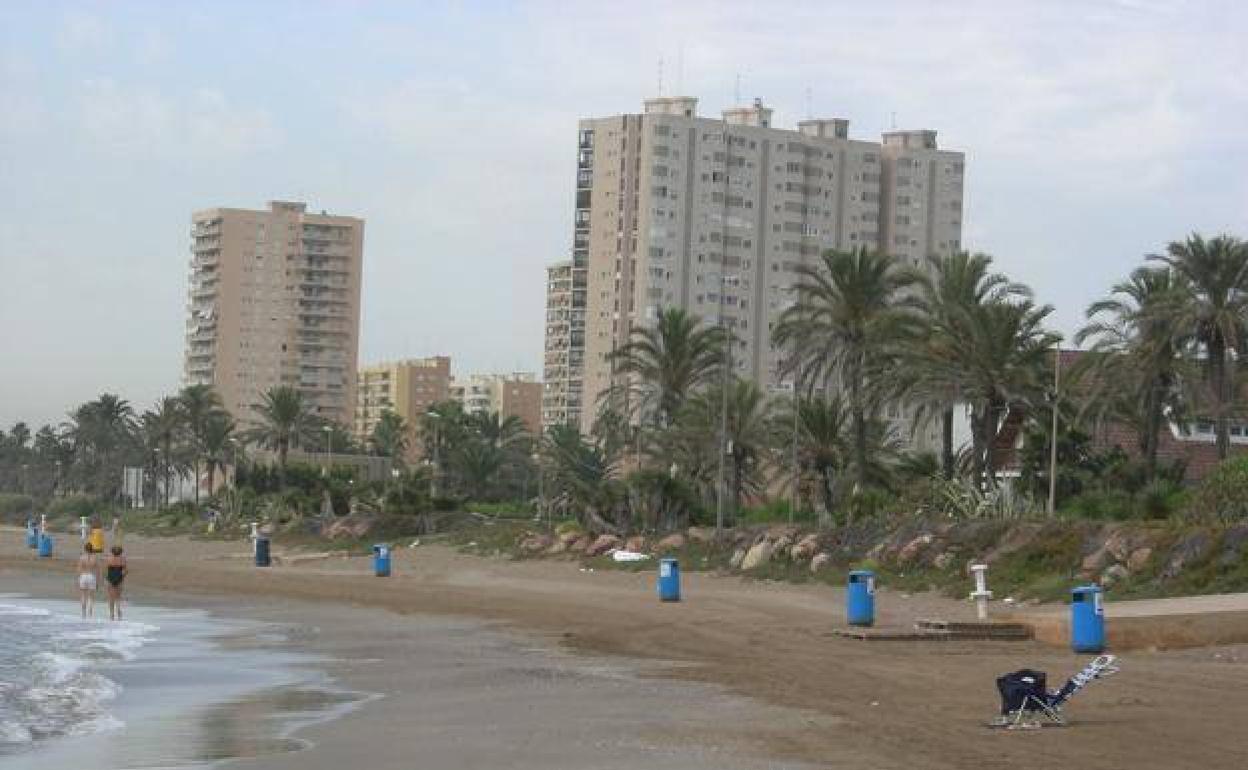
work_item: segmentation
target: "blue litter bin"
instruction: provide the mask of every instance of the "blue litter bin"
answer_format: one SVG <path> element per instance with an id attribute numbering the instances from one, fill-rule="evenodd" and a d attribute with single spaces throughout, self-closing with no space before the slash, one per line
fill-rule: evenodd
<path id="1" fill-rule="evenodd" d="M 678 561 L 673 558 L 662 558 L 659 563 L 658 591 L 661 601 L 668 602 L 680 602 L 680 577 Z"/>
<path id="2" fill-rule="evenodd" d="M 854 570 L 849 573 L 847 591 L 847 623 L 856 626 L 872 626 L 874 621 L 874 606 L 875 576 L 873 572 L 868 570 Z"/>
<path id="3" fill-rule="evenodd" d="M 29 549 L 37 549 L 39 544 L 39 531 L 37 525 L 32 521 L 28 521 L 26 529 L 26 544 Z"/>
<path id="4" fill-rule="evenodd" d="M 391 559 L 390 546 L 383 544 L 378 544 L 373 546 L 373 561 L 375 576 L 380 577 L 385 577 L 390 576 L 391 570 Z"/>
<path id="5" fill-rule="evenodd" d="M 38 546 L 38 556 L 45 558 L 51 557 L 53 553 L 53 539 L 45 533 L 41 533 L 39 537 Z"/>
<path id="6" fill-rule="evenodd" d="M 1086 585 L 1072 589 L 1071 614 L 1070 624 L 1071 630 L 1071 644 L 1073 651 L 1081 653 L 1101 653 L 1105 647 L 1105 635 L 1104 614 L 1101 587 L 1094 585 Z"/>
<path id="7" fill-rule="evenodd" d="M 267 567 L 271 566 L 271 546 L 270 539 L 266 537 L 258 537 L 255 542 L 255 566 L 260 567 Z"/>

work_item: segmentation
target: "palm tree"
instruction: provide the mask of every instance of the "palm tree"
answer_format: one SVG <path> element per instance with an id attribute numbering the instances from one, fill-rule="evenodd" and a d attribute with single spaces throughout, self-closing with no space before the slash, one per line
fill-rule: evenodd
<path id="1" fill-rule="evenodd" d="M 246 433 L 247 440 L 278 452 L 279 484 L 284 487 L 288 453 L 291 447 L 314 440 L 321 421 L 303 399 L 299 391 L 289 386 L 274 386 L 264 393 L 262 403 L 254 408 L 260 420 L 260 424 Z"/>
<path id="2" fill-rule="evenodd" d="M 954 408 L 961 392 L 962 378 L 960 373 L 939 364 L 964 342 L 962 336 L 976 308 L 988 304 L 1019 298 L 1031 298 L 1029 287 L 1012 282 L 1003 274 L 990 272 L 992 257 L 985 254 L 961 252 L 947 256 L 928 256 L 926 271 L 918 278 L 919 292 L 917 306 L 923 317 L 923 331 L 904 350 L 902 372 L 898 384 L 910 401 L 918 406 L 916 423 L 923 424 L 933 414 L 939 414 L 941 422 L 941 466 L 945 479 L 953 478 L 956 463 L 953 435 Z"/>
<path id="3" fill-rule="evenodd" d="M 936 376 L 953 378 L 960 372 L 963 384 L 962 397 L 971 406 L 972 442 L 972 460 L 976 480 L 982 486 L 995 482 L 995 445 L 998 432 L 1011 407 L 1030 407 L 1034 410 L 1044 404 L 1051 376 L 1050 361 L 1060 337 L 1046 330 L 1042 324 L 1052 311 L 1051 305 L 1036 306 L 1029 300 L 1008 302 L 992 302 L 976 308 L 963 331 L 963 343 L 947 357 L 933 360 L 931 365 L 938 370 Z"/>
<path id="4" fill-rule="evenodd" d="M 211 385 L 203 384 L 185 386 L 178 395 L 182 413 L 187 425 L 192 450 L 195 480 L 195 504 L 199 505 L 200 462 L 205 453 L 204 445 L 209 422 L 218 416 L 224 409 L 222 401 Z"/>
<path id="5" fill-rule="evenodd" d="M 635 378 L 631 391 L 637 392 L 638 410 L 653 410 L 659 425 L 668 426 L 688 396 L 697 389 L 714 381 L 724 364 L 724 347 L 727 336 L 723 327 L 707 325 L 680 308 L 668 308 L 660 312 L 654 325 L 635 327 L 631 332 L 629 341 L 611 355 L 617 372 Z"/>
<path id="6" fill-rule="evenodd" d="M 377 423 L 374 427 L 370 441 L 375 451 L 381 456 L 390 458 L 393 462 L 401 464 L 403 456 L 409 447 L 409 427 L 404 419 L 394 411 L 386 410 L 381 415 Z"/>
<path id="7" fill-rule="evenodd" d="M 863 250 L 851 252 L 827 251 L 818 266 L 800 265 L 795 304 L 782 313 L 772 336 L 777 346 L 795 351 L 789 366 L 803 383 L 837 385 L 846 392 L 850 416 L 855 481 L 859 490 L 869 485 L 869 417 L 886 393 L 886 372 L 897 358 L 903 341 L 913 334 L 916 317 L 903 300 L 903 292 L 914 284 L 914 276 L 892 257 Z"/>
<path id="8" fill-rule="evenodd" d="M 617 457 L 585 439 L 574 425 L 557 425 L 552 427 L 541 445 L 543 464 L 547 471 L 547 488 L 549 494 L 567 508 L 579 513 L 579 518 L 599 529 L 611 531 L 618 530 L 618 526 L 610 522 L 623 494 L 616 479 Z"/>
<path id="9" fill-rule="evenodd" d="M 736 508 L 746 495 L 759 495 L 766 487 L 766 473 L 770 452 L 776 441 L 766 397 L 756 383 L 736 378 L 728 389 L 725 454 L 729 498 Z M 692 464 L 707 470 L 716 466 L 721 421 L 724 416 L 724 394 L 720 388 L 709 388 L 690 397 L 677 417 L 674 431 L 677 441 L 683 441 L 701 454 Z"/>
<path id="10" fill-rule="evenodd" d="M 818 494 L 825 512 L 830 515 L 836 510 L 845 477 L 853 466 L 852 415 L 841 393 L 830 396 L 818 395 L 798 399 L 797 414 L 793 414 L 793 402 L 788 401 L 783 409 L 778 411 L 774 420 L 778 446 L 786 446 L 785 452 L 791 452 L 796 439 L 798 474 L 817 480 Z M 875 486 L 887 487 L 891 476 L 892 462 L 899 453 L 899 442 L 887 422 L 873 415 L 868 420 L 868 458 L 866 466 L 870 483 Z M 847 522 L 852 524 L 852 508 L 848 508 Z M 782 463 L 790 474 L 794 471 L 789 463 Z"/>
<path id="11" fill-rule="evenodd" d="M 1109 415 L 1138 426 L 1139 448 L 1145 460 L 1147 479 L 1151 481 L 1156 473 L 1158 441 L 1167 410 L 1177 413 L 1183 408 L 1179 384 L 1185 367 L 1169 317 L 1169 310 L 1184 301 L 1185 290 L 1176 274 L 1168 268 L 1141 267 L 1135 270 L 1127 281 L 1114 285 L 1110 297 L 1089 305 L 1086 314 L 1089 322 L 1074 338 L 1079 345 L 1092 338 L 1093 344 L 1073 374 L 1088 383 L 1086 398 L 1090 407 L 1101 416 Z"/>
<path id="12" fill-rule="evenodd" d="M 176 397 L 166 396 L 161 399 L 152 410 L 145 411 L 142 417 L 143 430 L 147 444 L 159 457 L 157 464 L 161 471 L 164 480 L 163 503 L 167 508 L 170 501 L 172 471 L 176 466 L 180 466 L 180 458 L 175 453 L 175 447 L 180 449 L 180 444 L 186 436 L 186 423 L 181 401 Z"/>
<path id="13" fill-rule="evenodd" d="M 1173 270 L 1186 289 L 1182 300 L 1171 303 L 1164 315 L 1177 334 L 1203 361 L 1208 389 L 1213 401 L 1218 456 L 1225 460 L 1229 450 L 1229 412 L 1233 402 L 1233 354 L 1244 354 L 1246 345 L 1245 319 L 1248 314 L 1248 245 L 1230 235 L 1220 235 L 1208 240 L 1197 234 L 1193 234 L 1184 241 L 1170 243 L 1165 254 L 1148 256 L 1150 260 L 1162 262 Z"/>
<path id="14" fill-rule="evenodd" d="M 235 423 L 223 410 L 209 418 L 204 428 L 203 435 L 198 445 L 198 449 L 205 463 L 210 494 L 215 490 L 215 475 L 219 469 L 224 475 L 227 465 L 237 461 L 237 457 L 231 457 L 233 451 Z"/>
<path id="15" fill-rule="evenodd" d="M 77 474 L 85 488 L 110 499 L 119 494 L 124 452 L 134 444 L 136 425 L 134 411 L 129 402 L 113 394 L 104 393 L 95 400 L 82 404 L 69 415 L 69 420 L 64 427 L 64 434 L 72 445 Z"/>

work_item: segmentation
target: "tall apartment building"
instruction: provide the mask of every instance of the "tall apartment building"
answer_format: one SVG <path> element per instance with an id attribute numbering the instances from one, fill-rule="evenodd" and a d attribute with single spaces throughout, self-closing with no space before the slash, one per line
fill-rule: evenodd
<path id="1" fill-rule="evenodd" d="M 358 374 L 358 396 L 353 429 L 358 441 L 367 442 L 382 414 L 391 410 L 405 420 L 412 432 L 409 450 L 417 453 L 416 440 L 420 418 L 433 404 L 450 400 L 451 362 L 449 357 L 438 356 L 380 363 L 361 368 Z"/>
<path id="2" fill-rule="evenodd" d="M 354 413 L 359 327 L 364 220 L 352 217 L 308 213 L 304 203 L 273 201 L 265 211 L 215 207 L 192 214 L 190 277 L 184 379 L 187 384 L 212 384 L 235 419 L 246 422 L 254 418 L 253 408 L 271 386 L 284 385 L 298 389 L 318 415 L 350 426 Z"/>
<path id="3" fill-rule="evenodd" d="M 509 374 L 477 374 L 451 383 L 450 397 L 460 401 L 465 412 L 470 414 L 497 412 L 503 418 L 517 416 L 530 432 L 536 434 L 542 430 L 542 410 L 543 388 L 532 373 L 513 373 Z"/>
<path id="4" fill-rule="evenodd" d="M 576 260 L 569 260 L 547 266 L 546 318 L 541 422 L 543 429 L 566 424 L 579 425 L 581 420 L 585 331 L 585 273 L 584 260 L 578 268 Z"/>
<path id="5" fill-rule="evenodd" d="M 813 264 L 825 250 L 884 250 L 917 264 L 928 254 L 949 254 L 960 248 L 964 155 L 936 148 L 935 131 L 895 131 L 878 142 L 849 139 L 847 119 L 801 120 L 794 131 L 773 126 L 773 111 L 761 103 L 724 110 L 721 118 L 697 117 L 694 97 L 647 99 L 643 113 L 582 120 L 579 124 L 573 254 L 584 254 L 586 269 L 585 339 L 581 425 L 588 431 L 599 394 L 608 389 L 615 375 L 608 356 L 626 341 L 633 327 L 653 323 L 661 308 L 681 307 L 711 323 L 721 322 L 734 330 L 733 365 L 738 375 L 774 390 L 784 386 L 777 371 L 786 353 L 771 345 L 770 332 L 780 313 L 791 304 L 798 266 Z M 905 422 L 899 410 L 892 417 Z"/>

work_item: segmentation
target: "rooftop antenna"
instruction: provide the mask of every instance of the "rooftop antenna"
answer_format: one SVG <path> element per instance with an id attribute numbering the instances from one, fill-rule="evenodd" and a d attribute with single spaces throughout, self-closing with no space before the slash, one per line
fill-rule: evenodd
<path id="1" fill-rule="evenodd" d="M 734 106 L 741 103 L 740 91 L 741 85 L 741 76 L 738 72 L 735 77 L 734 96 Z"/>
<path id="2" fill-rule="evenodd" d="M 663 95 L 663 58 L 659 56 L 658 65 L 658 94 L 661 98 Z"/>
<path id="3" fill-rule="evenodd" d="M 812 96 L 812 90 L 809 86 L 805 88 L 806 111 L 806 116 L 808 120 L 813 119 Z"/>

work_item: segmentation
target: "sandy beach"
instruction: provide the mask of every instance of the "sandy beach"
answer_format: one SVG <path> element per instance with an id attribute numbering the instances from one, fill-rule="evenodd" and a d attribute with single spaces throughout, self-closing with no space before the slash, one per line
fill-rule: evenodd
<path id="1" fill-rule="evenodd" d="M 996 711 L 995 676 L 1023 666 L 1045 669 L 1055 681 L 1076 671 L 1086 658 L 1036 643 L 865 643 L 833 636 L 843 617 L 843 593 L 825 586 L 791 586 L 687 573 L 684 603 L 666 606 L 655 599 L 652 574 L 583 571 L 573 562 L 522 562 L 466 556 L 435 545 L 397 551 L 393 578 L 374 578 L 366 557 L 289 560 L 267 571 L 250 566 L 246 544 L 129 537 L 126 544 L 133 570 L 132 601 L 202 608 L 225 617 L 260 619 L 291 629 L 290 643 L 324 660 L 325 671 L 345 688 L 381 696 L 340 717 L 298 731 L 311 748 L 239 760 L 236 767 L 321 769 L 356 763 L 372 768 L 511 767 L 623 768 L 662 765 L 669 767 L 984 768 L 1238 768 L 1248 754 L 1248 650 L 1243 647 L 1131 653 L 1116 678 L 1092 685 L 1071 704 L 1069 728 L 1020 733 L 989 731 L 983 725 Z M 69 555 L 38 561 L 22 548 L 16 529 L 0 534 L 0 591 L 36 594 L 54 589 L 49 574 L 68 585 Z M 966 605 L 937 597 L 900 595 L 883 588 L 879 597 L 880 623 L 901 625 L 920 616 L 966 617 Z"/>

